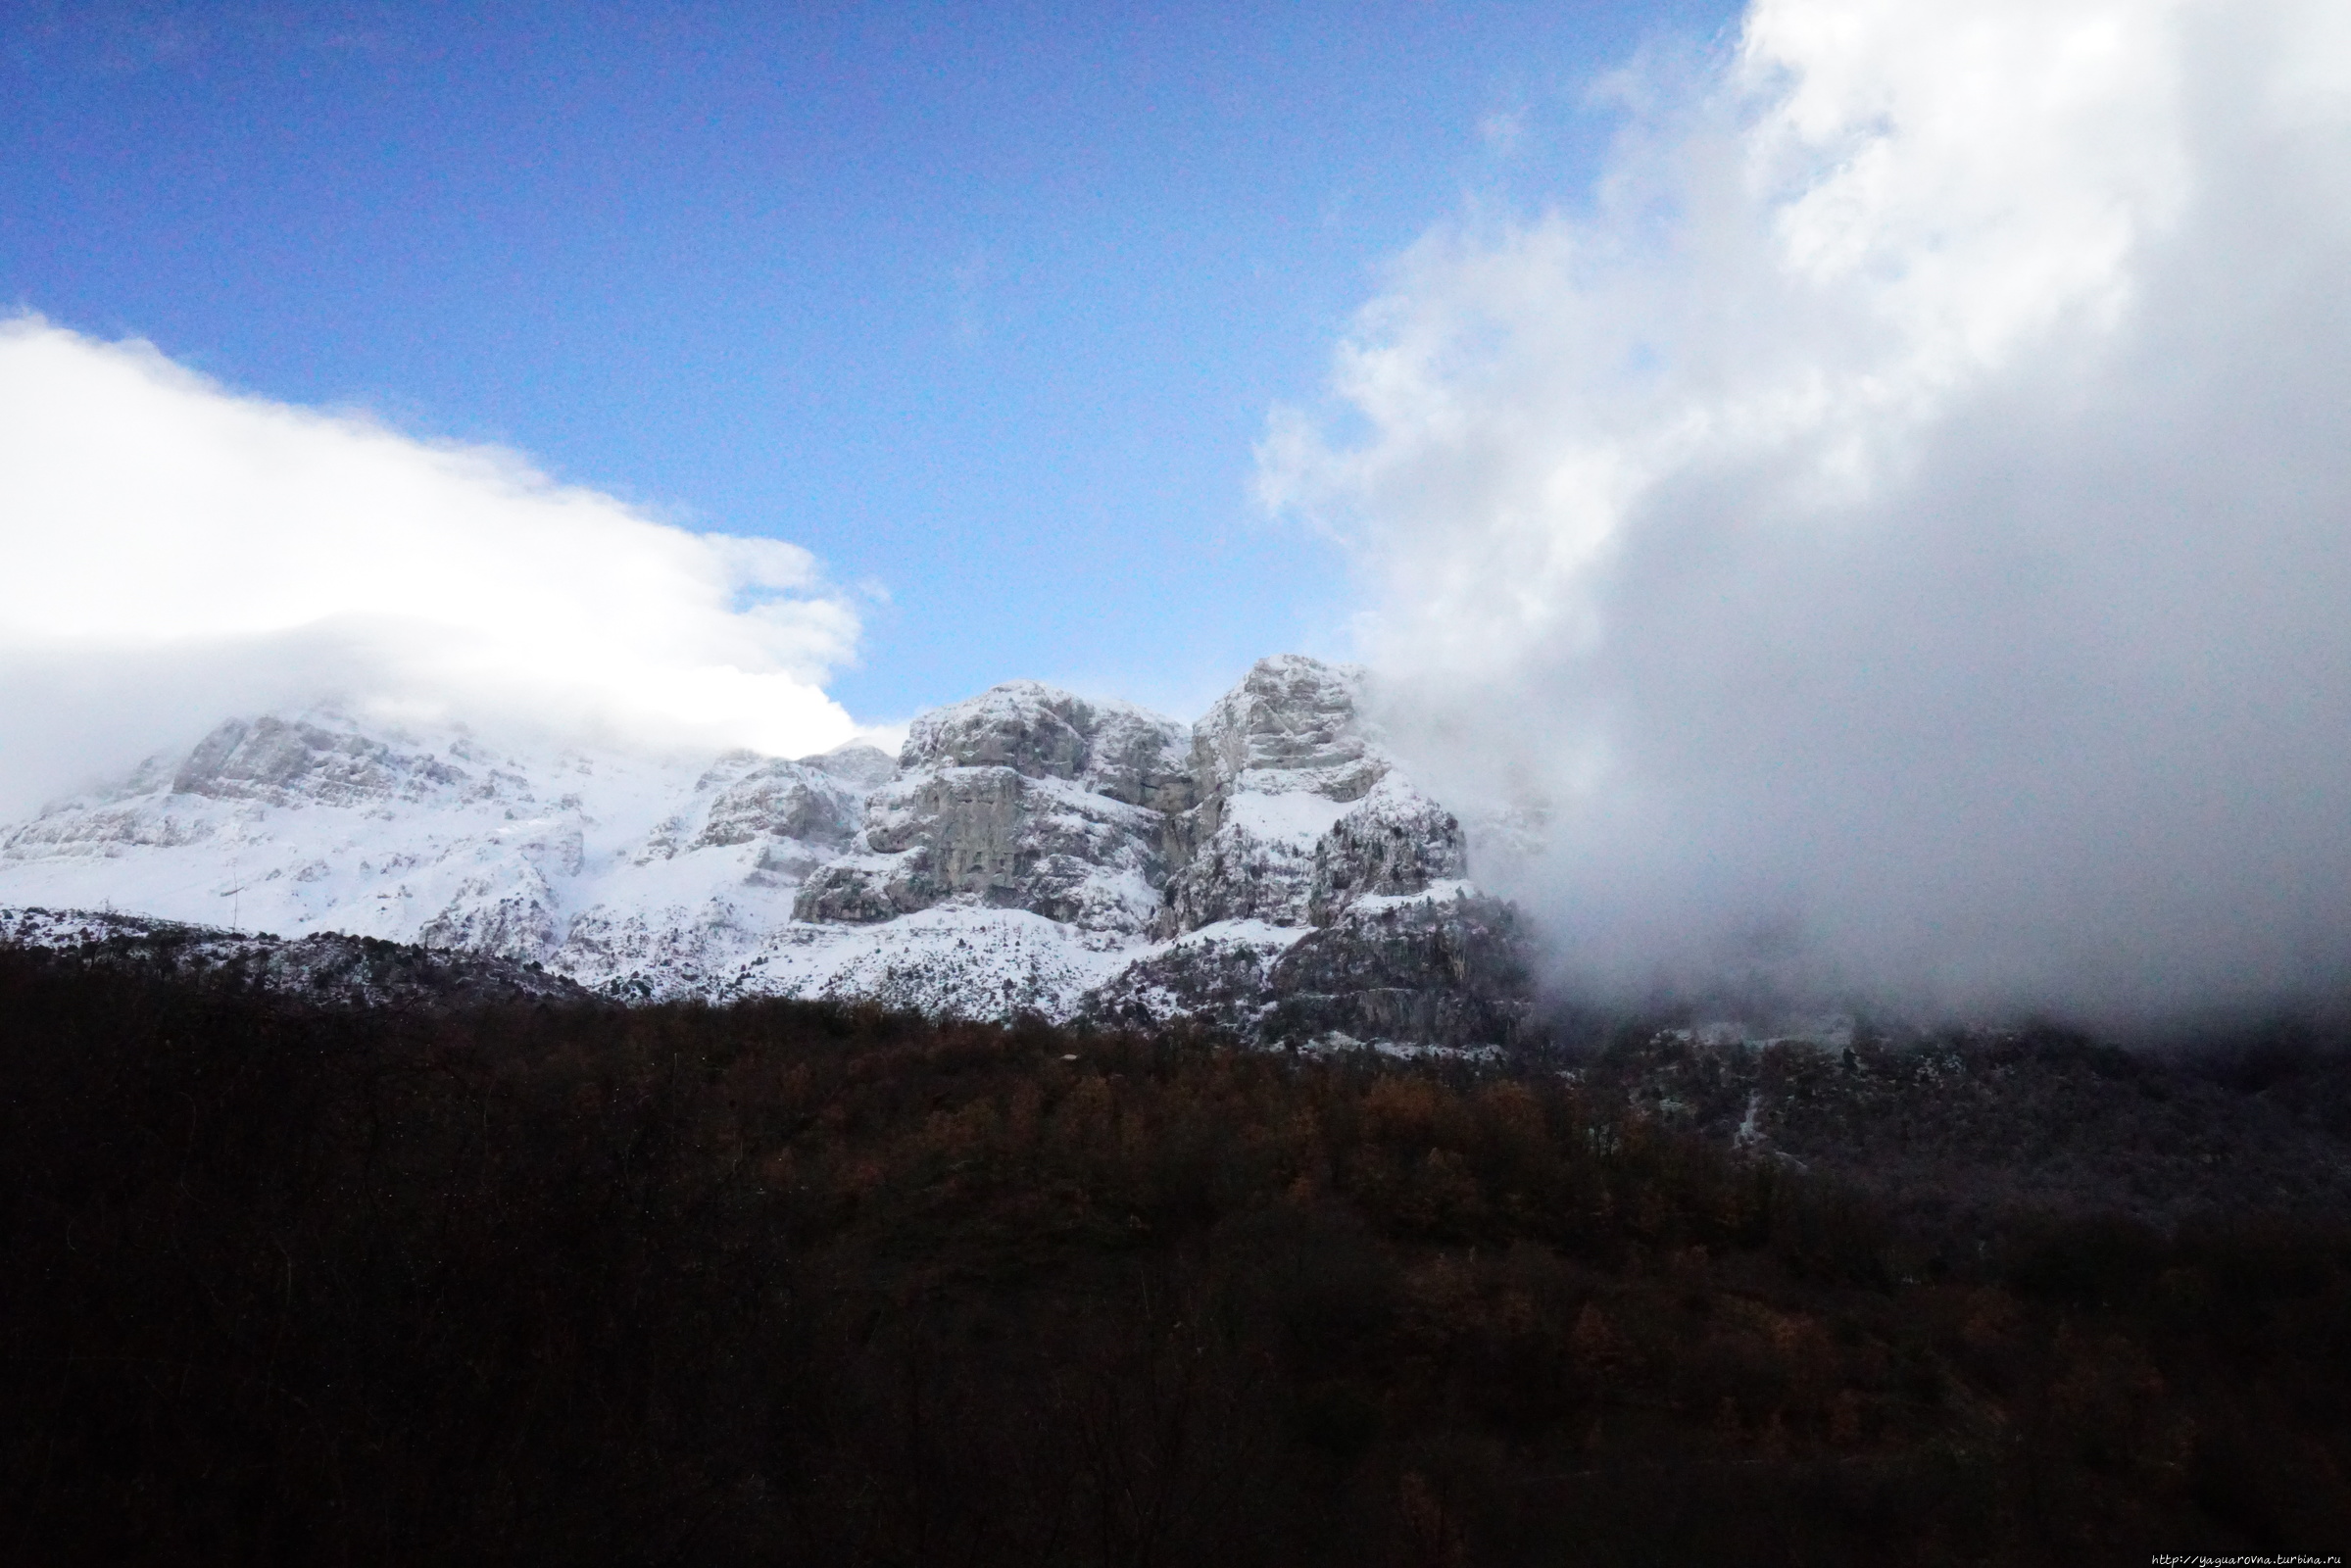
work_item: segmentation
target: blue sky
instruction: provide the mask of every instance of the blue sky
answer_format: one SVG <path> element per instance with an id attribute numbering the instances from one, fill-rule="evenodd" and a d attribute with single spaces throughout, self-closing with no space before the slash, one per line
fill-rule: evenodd
<path id="1" fill-rule="evenodd" d="M 830 684 L 853 712 L 884 720 L 1015 675 L 1040 675 L 1187 710 L 1269 651 L 1346 652 L 1351 587 L 1340 553 L 1250 501 L 1251 451 L 1272 406 L 1319 398 L 1334 344 L 1396 252 L 1467 202 L 1529 212 L 1586 189 L 1615 125 L 1590 86 L 1642 47 L 1702 48 L 1734 20 L 1728 4 L 1411 3 L 1246 7 L 31 4 L 0 26 L 0 301 L 98 337 L 137 336 L 232 386 L 295 404 L 364 407 L 419 435 L 511 444 L 553 471 L 703 529 L 782 537 L 813 549 L 837 581 L 871 586 L 861 662 Z"/>

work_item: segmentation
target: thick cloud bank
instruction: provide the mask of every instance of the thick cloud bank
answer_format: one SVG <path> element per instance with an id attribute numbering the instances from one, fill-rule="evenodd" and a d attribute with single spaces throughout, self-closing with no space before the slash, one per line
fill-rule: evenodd
<path id="1" fill-rule="evenodd" d="M 669 740 L 697 739 L 801 754 L 845 740 L 854 726 L 818 684 L 855 645 L 855 610 L 824 591 L 811 557 L 788 543 L 694 533 L 651 519 L 604 494 L 560 486 L 504 451 L 420 442 L 359 416 L 335 416 L 231 394 L 137 343 L 103 344 L 25 317 L 0 322 L 0 814 L 9 814 L 237 712 L 325 699 Z"/>
<path id="2" fill-rule="evenodd" d="M 1610 178 L 1588 201 L 1536 220 L 1446 225 L 1410 252 L 1339 356 L 1340 419 L 1278 418 L 1261 455 L 1268 495 L 1354 538 L 1381 590 L 1373 651 L 1407 692 L 1416 743 L 1464 789 L 1546 804 L 1548 856 L 1514 870 L 1558 926 L 1572 976 L 1638 986 L 1759 972 L 1785 985 L 1860 986 L 1949 1004 L 2053 1005 L 2097 1013 L 2252 1001 L 2342 986 L 2351 954 L 2351 11 L 2336 0 L 1760 0 L 1696 90 L 1627 81 L 1634 116 Z"/>

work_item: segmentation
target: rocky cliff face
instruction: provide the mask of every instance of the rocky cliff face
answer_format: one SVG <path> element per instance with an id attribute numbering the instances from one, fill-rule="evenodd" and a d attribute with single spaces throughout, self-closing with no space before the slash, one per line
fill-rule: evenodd
<path id="1" fill-rule="evenodd" d="M 735 752 L 710 760 L 501 750 L 458 728 L 418 734 L 322 713 L 224 723 L 184 757 L 157 759 L 123 783 L 0 834 L 0 903 L 136 909 L 168 918 L 386 937 L 536 964 L 615 996 L 854 995 L 982 1016 L 1021 1008 L 1108 1020 L 1202 1015 L 1252 1039 L 1470 1045 L 1508 1039 L 1525 1004 L 1525 968 L 1514 918 L 1468 884 L 1468 846 L 1457 818 L 1405 780 L 1363 712 L 1363 672 L 1295 657 L 1262 661 L 1195 726 L 1029 682 L 1013 682 L 915 719 L 897 759 L 864 745 L 795 760 Z"/>
<path id="2" fill-rule="evenodd" d="M 1138 933 L 1156 915 L 1165 875 L 1161 842 L 1165 809 L 1189 803 L 1190 781 L 1182 768 L 1184 726 L 1124 705 L 1092 703 L 1033 682 L 1014 682 L 916 719 L 891 778 L 867 798 L 859 851 L 810 874 L 794 907 L 797 918 L 817 922 L 874 923 L 962 898 L 990 907 L 1021 909 L 1091 930 Z"/>
<path id="3" fill-rule="evenodd" d="M 1292 927 L 1307 920 L 1316 849 L 1352 803 L 1363 799 L 1392 768 L 1360 715 L 1361 671 L 1293 656 L 1262 661 L 1200 721 L 1191 740 L 1190 772 L 1199 803 L 1170 825 L 1169 843 L 1175 868 L 1159 929 L 1168 936 L 1227 920 L 1255 919 Z"/>
<path id="4" fill-rule="evenodd" d="M 1313 925 L 1330 925 L 1365 899 L 1398 899 L 1423 894 L 1434 885 L 1467 877 L 1467 846 L 1459 821 L 1448 811 L 1390 774 L 1338 819 L 1316 842 L 1307 890 L 1306 912 Z"/>

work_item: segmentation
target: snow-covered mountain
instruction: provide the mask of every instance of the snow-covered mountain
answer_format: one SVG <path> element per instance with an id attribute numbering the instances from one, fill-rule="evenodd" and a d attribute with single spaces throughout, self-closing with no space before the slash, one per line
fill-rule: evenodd
<path id="1" fill-rule="evenodd" d="M 1250 1036 L 1476 1044 L 1506 1037 L 1524 1005 L 1514 916 L 1468 882 L 1469 847 L 1454 815 L 1411 787 L 1361 711 L 1361 671 L 1288 656 L 1262 661 L 1196 725 L 1022 681 L 917 717 L 897 759 L 866 745 L 790 760 L 738 751 L 714 758 L 492 744 L 458 725 L 389 725 L 327 710 L 224 722 L 187 754 L 152 759 L 124 780 L 0 832 L 0 906 L 122 912 L 291 936 L 343 932 L 531 963 L 609 995 L 634 998 L 853 997 L 984 1017 L 1024 1010 L 1138 1021 L 1200 1013 Z"/>

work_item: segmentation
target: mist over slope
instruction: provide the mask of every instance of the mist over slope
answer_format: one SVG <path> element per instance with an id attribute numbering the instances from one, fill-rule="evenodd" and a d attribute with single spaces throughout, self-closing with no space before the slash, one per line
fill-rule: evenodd
<path id="1" fill-rule="evenodd" d="M 1513 887 L 1558 933 L 1566 981 L 1621 995 L 1739 978 L 1784 993 L 1858 992 L 1926 1006 L 2040 1006 L 2104 1020 L 2340 991 L 2351 932 L 2351 14 L 2312 3 L 1891 4 L 1877 0 L 1761 0 L 1695 80 L 1635 71 L 1619 85 L 1630 119 L 1612 174 L 1589 200 L 1515 219 L 1480 213 L 1435 229 L 1403 259 L 1339 353 L 1331 412 L 1278 417 L 1260 455 L 1268 498 L 1349 537 L 1374 587 L 1373 661 L 1417 695 L 1389 716 L 1400 750 L 1447 800 L 1520 801 L 1547 814 L 1548 852 Z"/>

